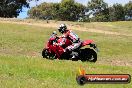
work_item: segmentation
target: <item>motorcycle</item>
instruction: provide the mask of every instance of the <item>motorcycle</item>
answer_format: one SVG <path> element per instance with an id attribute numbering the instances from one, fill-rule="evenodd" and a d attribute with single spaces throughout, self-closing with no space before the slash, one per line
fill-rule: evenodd
<path id="1" fill-rule="evenodd" d="M 64 49 L 68 46 L 72 44 L 72 42 L 68 39 L 66 39 L 65 44 L 61 46 L 62 45 L 56 45 L 59 43 L 63 40 L 63 37 L 58 37 L 56 38 L 50 38 L 48 42 L 42 51 L 42 54 L 43 58 L 50 59 L 57 59 L 57 58 L 61 60 L 71 60 L 76 61 L 80 60 L 84 62 L 85 61 L 96 62 L 97 60 L 97 54 L 98 50 L 97 46 L 94 42 L 93 40 L 88 40 L 82 41 L 80 47 L 79 47 L 75 50 L 74 50 L 71 52 L 64 52 Z M 74 53 L 77 57 L 73 59 L 72 60 L 72 56 Z M 56 41 L 56 44 L 53 44 L 53 41 Z"/>

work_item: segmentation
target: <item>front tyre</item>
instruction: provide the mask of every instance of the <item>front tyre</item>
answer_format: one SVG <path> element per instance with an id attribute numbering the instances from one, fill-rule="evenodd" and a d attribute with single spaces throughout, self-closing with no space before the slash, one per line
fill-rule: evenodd
<path id="1" fill-rule="evenodd" d="M 42 54 L 43 58 L 48 58 L 49 54 L 48 49 L 44 48 L 46 49 L 43 49 Z"/>
<path id="2" fill-rule="evenodd" d="M 43 58 L 49 59 L 52 60 L 57 59 L 56 54 L 52 53 L 49 52 L 48 49 L 44 48 L 46 49 L 43 49 L 42 54 Z"/>

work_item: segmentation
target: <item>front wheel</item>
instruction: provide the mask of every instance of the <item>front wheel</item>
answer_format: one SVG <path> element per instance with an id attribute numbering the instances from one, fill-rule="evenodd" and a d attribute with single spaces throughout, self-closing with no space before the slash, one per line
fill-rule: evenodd
<path id="1" fill-rule="evenodd" d="M 48 49 L 43 49 L 42 54 L 43 58 L 44 58 L 52 60 L 57 59 L 56 54 L 52 53 L 49 52 Z"/>
<path id="2" fill-rule="evenodd" d="M 48 58 L 49 54 L 48 49 L 44 48 L 46 49 L 43 49 L 42 54 L 43 58 Z"/>

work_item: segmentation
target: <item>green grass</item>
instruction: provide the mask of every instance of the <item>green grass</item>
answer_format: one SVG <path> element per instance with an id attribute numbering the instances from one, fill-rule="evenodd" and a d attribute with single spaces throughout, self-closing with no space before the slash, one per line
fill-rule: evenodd
<path id="1" fill-rule="evenodd" d="M 132 53 L 132 37 L 125 36 L 121 35 L 120 36 L 114 35 L 108 35 L 104 34 L 87 32 L 75 31 L 80 37 L 82 40 L 89 39 L 94 39 L 97 44 L 100 50 L 98 54 L 98 60 L 96 63 L 92 63 L 86 62 L 84 63 L 80 61 L 75 62 L 71 61 L 61 60 L 47 60 L 42 58 L 41 56 L 41 52 L 49 37 L 52 31 L 57 30 L 54 28 L 50 28 L 34 26 L 18 24 L 2 23 L 0 23 L 0 88 L 54 88 L 80 88 L 75 79 L 77 73 L 80 66 L 81 65 L 83 66 L 87 73 L 92 74 L 128 74 L 132 75 L 132 59 L 131 61 Z M 130 35 L 132 32 L 131 26 L 131 22 L 126 23 L 128 22 L 100 23 L 76 23 L 70 22 L 73 24 L 80 24 L 83 26 L 88 27 L 92 27 L 91 24 L 94 25 L 94 28 L 99 28 L 100 29 L 104 27 L 109 31 L 116 31 L 120 32 L 118 27 L 117 29 L 113 29 L 113 27 L 117 25 L 117 27 L 122 26 L 128 30 Z M 132 84 L 105 84 L 107 85 L 101 84 L 89 84 L 87 85 L 81 86 L 83 88 L 107 88 L 132 88 Z M 120 29 L 121 31 L 127 33 L 124 29 Z M 111 26 L 106 26 L 108 25 L 113 25 Z"/>
<path id="2" fill-rule="evenodd" d="M 120 22 L 121 21 L 117 22 L 111 22 L 103 23 L 99 24 L 99 27 L 102 27 L 99 29 L 102 29 L 103 26 L 103 30 L 108 30 L 113 32 L 117 32 L 122 34 L 126 33 L 124 34 L 132 34 L 132 24 L 131 26 L 132 22 L 132 21 L 126 21 Z"/>
<path id="3" fill-rule="evenodd" d="M 45 43 L 48 39 L 50 35 L 53 30 L 53 29 L 44 28 L 31 26 L 21 25 L 5 24 L 0 24 L 0 39 L 1 37 L 0 45 L 3 47 L 0 47 L 1 53 L 11 54 L 15 55 L 13 54 L 20 54 L 25 55 L 29 54 L 33 52 L 41 51 L 40 49 L 44 48 L 43 47 L 44 41 Z M 9 26 L 4 26 L 7 25 Z"/>
<path id="4" fill-rule="evenodd" d="M 76 62 L 67 61 L 63 61 L 53 60 L 55 61 L 50 60 L 46 60 L 41 58 L 25 57 L 21 56 L 22 57 L 10 56 L 0 56 L 0 78 L 0 86 L 1 84 L 3 88 L 11 88 L 9 87 L 16 88 L 20 87 L 25 88 L 36 88 L 40 87 L 45 88 L 79 88 L 80 86 L 76 83 L 75 79 L 79 66 L 82 65 L 89 74 L 101 74 L 105 73 L 106 74 L 118 74 L 122 73 L 127 74 L 131 74 L 132 76 L 132 70 L 130 67 L 118 66 L 117 66 L 97 65 L 92 63 L 84 63 L 80 61 Z M 103 88 L 107 87 L 109 88 L 113 87 L 118 88 L 130 88 L 132 87 L 131 84 L 118 84 L 114 85 L 114 84 L 109 85 L 97 84 L 87 84 L 89 85 L 84 85 L 83 88 L 92 87 L 92 88 L 96 87 Z"/>

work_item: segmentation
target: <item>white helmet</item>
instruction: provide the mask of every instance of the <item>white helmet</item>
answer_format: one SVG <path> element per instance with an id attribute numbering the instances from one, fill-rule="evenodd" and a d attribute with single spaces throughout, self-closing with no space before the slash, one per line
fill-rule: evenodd
<path id="1" fill-rule="evenodd" d="M 59 28 L 58 29 L 59 32 L 63 34 L 66 30 L 67 28 L 68 27 L 64 24 L 60 24 Z"/>

